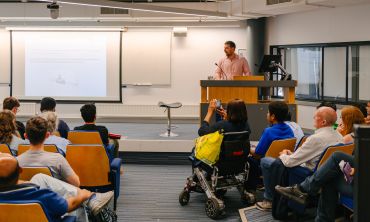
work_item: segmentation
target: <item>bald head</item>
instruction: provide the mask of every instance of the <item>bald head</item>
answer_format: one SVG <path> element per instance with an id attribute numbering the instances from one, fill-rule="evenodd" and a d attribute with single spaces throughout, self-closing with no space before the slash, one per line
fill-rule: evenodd
<path id="1" fill-rule="evenodd" d="M 329 107 L 320 107 L 320 108 L 316 110 L 314 118 L 314 124 L 315 128 L 320 129 L 318 128 L 326 127 L 334 125 L 337 120 L 337 114 L 334 109 L 333 109 Z"/>
<path id="2" fill-rule="evenodd" d="M 18 182 L 19 172 L 19 166 L 17 161 L 15 157 L 11 156 L 10 154 L 0 153 L 0 187 L 5 187 L 9 186 L 14 185 Z"/>

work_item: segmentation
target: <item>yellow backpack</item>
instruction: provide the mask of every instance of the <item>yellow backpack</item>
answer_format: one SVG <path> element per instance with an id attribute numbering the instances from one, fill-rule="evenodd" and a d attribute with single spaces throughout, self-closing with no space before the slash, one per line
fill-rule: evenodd
<path id="1" fill-rule="evenodd" d="M 218 131 L 199 137 L 195 140 L 195 157 L 205 163 L 209 165 L 213 165 L 214 164 L 218 161 L 222 143 L 224 135 Z"/>

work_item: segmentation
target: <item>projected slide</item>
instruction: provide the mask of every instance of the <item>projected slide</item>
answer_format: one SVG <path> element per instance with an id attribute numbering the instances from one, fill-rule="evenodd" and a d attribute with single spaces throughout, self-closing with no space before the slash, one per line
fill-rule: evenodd
<path id="1" fill-rule="evenodd" d="M 84 39 L 76 39 L 72 42 L 67 39 L 46 39 L 34 38 L 26 39 L 25 46 L 25 96 L 41 96 L 45 95 L 56 96 L 98 96 L 102 97 L 106 96 L 106 38 L 99 36 L 99 37 L 90 38 L 88 42 Z"/>
<path id="2" fill-rule="evenodd" d="M 72 100 L 90 100 L 94 101 L 117 100 L 120 98 L 119 75 L 119 49 L 120 41 L 119 33 L 89 32 L 15 32 L 13 35 L 13 47 L 14 51 L 13 60 L 13 83 L 14 95 L 22 99 L 37 99 L 47 96 L 51 96 L 57 99 Z"/>

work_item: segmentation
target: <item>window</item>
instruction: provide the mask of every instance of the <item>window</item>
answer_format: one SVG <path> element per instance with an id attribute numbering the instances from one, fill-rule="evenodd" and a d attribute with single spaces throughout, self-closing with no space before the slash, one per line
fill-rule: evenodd
<path id="1" fill-rule="evenodd" d="M 298 82 L 296 90 L 296 98 L 300 100 L 320 101 L 323 100 L 339 103 L 364 102 L 370 100 L 370 42 L 349 42 L 347 43 L 327 43 L 300 45 L 270 46 L 270 53 L 275 54 L 282 55 L 283 65 L 288 73 L 292 74 L 292 78 Z M 281 97 L 282 93 L 280 89 L 274 89 L 274 96 Z"/>

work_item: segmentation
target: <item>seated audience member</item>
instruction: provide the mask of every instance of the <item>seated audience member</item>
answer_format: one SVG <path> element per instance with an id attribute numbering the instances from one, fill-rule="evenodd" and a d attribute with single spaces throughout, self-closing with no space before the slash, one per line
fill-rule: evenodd
<path id="1" fill-rule="evenodd" d="M 367 105 L 368 104 L 359 102 L 354 104 L 353 105 L 353 106 L 359 109 L 365 118 L 367 117 Z"/>
<path id="2" fill-rule="evenodd" d="M 20 104 L 18 100 L 14 97 L 8 97 L 4 99 L 3 104 L 3 110 L 10 110 L 16 117 L 16 115 L 19 111 Z M 22 137 L 20 138 L 24 139 L 25 127 L 23 123 L 19 121 L 16 121 L 16 126 L 17 134 L 15 135 Z"/>
<path id="3" fill-rule="evenodd" d="M 98 216 L 102 209 L 104 209 L 114 195 L 112 191 L 105 193 L 95 193 L 79 188 L 43 174 L 37 174 L 29 182 L 19 180 L 19 176 L 21 169 L 18 164 L 17 159 L 8 154 L 0 153 L 0 202 L 4 201 L 24 201 L 35 200 L 41 202 L 46 213 L 51 217 L 52 221 L 60 221 L 60 218 L 68 212 L 77 217 L 77 222 L 88 222 L 88 217 L 86 207 L 89 209 L 93 216 Z"/>
<path id="4" fill-rule="evenodd" d="M 343 166 L 346 162 L 352 167 L 350 175 L 353 176 L 355 172 L 354 165 L 354 157 L 341 152 L 335 152 L 327 161 L 324 165 L 317 170 L 313 175 L 307 178 L 300 184 L 289 187 L 284 187 L 276 186 L 276 191 L 284 196 L 301 204 L 306 204 L 307 198 L 310 195 L 316 197 L 321 189 L 321 192 L 318 206 L 315 221 L 326 222 L 334 222 L 335 220 L 336 206 L 337 208 L 339 194 L 351 197 L 353 196 L 353 182 L 346 180 L 342 171 Z"/>
<path id="5" fill-rule="evenodd" d="M 334 111 L 338 111 L 337 110 L 336 104 L 331 102 L 324 101 L 322 102 L 316 107 L 317 109 L 323 107 L 329 107 L 333 109 Z M 334 130 L 336 130 L 338 126 L 337 122 L 336 124 L 335 122 L 333 125 Z"/>
<path id="6" fill-rule="evenodd" d="M 33 117 L 27 121 L 26 128 L 26 137 L 30 142 L 30 149 L 18 157 L 18 162 L 21 167 L 44 166 L 49 167 L 54 177 L 78 187 L 80 184 L 79 178 L 73 170 L 65 158 L 61 154 L 57 153 L 53 153 L 44 151 L 44 142 L 50 135 L 47 129 L 48 125 L 47 121 L 40 117 Z"/>
<path id="7" fill-rule="evenodd" d="M 40 110 L 42 113 L 45 112 L 49 111 L 52 112 L 57 112 L 55 111 L 56 105 L 56 100 L 50 97 L 45 97 L 41 100 L 40 105 Z M 67 124 L 63 120 L 59 119 L 57 123 L 57 130 L 60 134 L 60 136 L 66 139 L 67 139 L 68 135 L 68 133 L 70 130 Z"/>
<path id="8" fill-rule="evenodd" d="M 259 184 L 261 183 L 260 178 L 261 174 L 260 163 L 260 158 L 265 156 L 266 153 L 271 144 L 274 140 L 278 140 L 292 138 L 295 136 L 292 130 L 284 121 L 286 120 L 289 110 L 287 104 L 284 102 L 278 101 L 274 101 L 269 104 L 266 119 L 267 117 L 267 121 L 271 126 L 265 129 L 264 130 L 256 148 L 251 148 L 251 155 L 248 159 L 250 166 L 248 181 L 246 185 L 246 189 L 250 192 L 254 192 Z"/>
<path id="9" fill-rule="evenodd" d="M 314 169 L 321 155 L 328 146 L 335 145 L 343 142 L 343 137 L 332 127 L 337 119 L 337 115 L 333 108 L 327 107 L 321 107 L 316 110 L 314 116 L 314 126 L 316 129 L 315 133 L 307 138 L 300 148 L 293 153 L 289 150 L 283 150 L 280 154 L 279 158 L 285 167 L 294 167 L 299 166 L 304 167 L 310 170 Z M 261 166 L 265 190 L 264 195 L 264 200 L 257 203 L 257 208 L 261 210 L 270 210 L 272 206 L 273 192 L 271 189 L 273 181 L 277 181 L 273 178 L 280 175 L 271 175 L 271 166 L 275 160 L 274 158 L 266 157 L 261 160 Z"/>
<path id="10" fill-rule="evenodd" d="M 353 129 L 354 124 L 362 124 L 366 121 L 364 121 L 364 117 L 362 113 L 357 107 L 353 106 L 346 106 L 342 108 L 341 113 L 341 120 L 337 129 L 337 130 L 343 137 L 343 143 L 352 143 L 353 141 L 354 131 L 354 127 Z"/>
<path id="11" fill-rule="evenodd" d="M 49 136 L 45 141 L 44 144 L 55 144 L 59 150 L 61 150 L 65 155 L 67 145 L 71 144 L 72 143 L 68 140 L 64 138 L 57 136 L 53 134 L 56 130 L 57 128 L 57 124 L 56 126 L 58 119 L 56 114 L 57 113 L 48 111 L 40 114 L 39 116 L 43 118 L 47 121 L 47 131 L 48 131 L 50 135 Z"/>
<path id="12" fill-rule="evenodd" d="M 18 145 L 20 144 L 24 144 L 28 143 L 24 140 L 16 136 L 16 131 L 15 116 L 11 111 L 7 110 L 0 112 L 0 143 L 5 144 L 7 144 L 10 148 L 13 155 L 16 155 L 18 150 Z"/>
<path id="13" fill-rule="evenodd" d="M 222 129 L 226 132 L 233 132 L 248 131 L 248 138 L 251 131 L 248 123 L 248 119 L 246 107 L 244 100 L 236 99 L 229 102 L 227 106 L 227 110 L 226 111 L 222 109 L 217 111 L 216 104 L 216 100 L 212 100 L 209 104 L 208 110 L 207 114 L 202 122 L 201 126 L 198 131 L 198 135 L 201 136 L 211 133 L 215 132 Z M 219 112 L 223 119 L 222 121 L 217 122 L 212 125 L 209 124 L 211 119 L 215 112 Z"/>
<path id="14" fill-rule="evenodd" d="M 92 131 L 96 131 L 99 132 L 101 138 L 104 145 L 106 146 L 109 144 L 108 133 L 108 129 L 104 126 L 95 125 L 96 117 L 96 107 L 94 104 L 90 103 L 82 106 L 80 110 L 81 114 L 82 117 L 85 123 L 84 125 L 75 127 L 74 130 Z"/>
<path id="15" fill-rule="evenodd" d="M 268 123 L 272 125 L 264 130 L 256 148 L 255 149 L 251 149 L 251 153 L 258 156 L 263 157 L 267 151 L 269 147 L 274 140 L 278 140 L 290 138 L 294 138 L 294 134 L 290 126 L 284 123 L 288 115 L 289 110 L 288 105 L 284 102 L 279 101 L 275 101 L 270 103 L 268 107 L 267 118 Z"/>
<path id="16" fill-rule="evenodd" d="M 297 139 L 295 147 L 297 147 L 297 145 L 304 136 L 304 134 L 302 128 L 295 122 L 291 121 L 291 114 L 289 111 L 286 120 L 283 122 L 285 123 L 290 127 L 293 133 L 295 138 Z"/>

